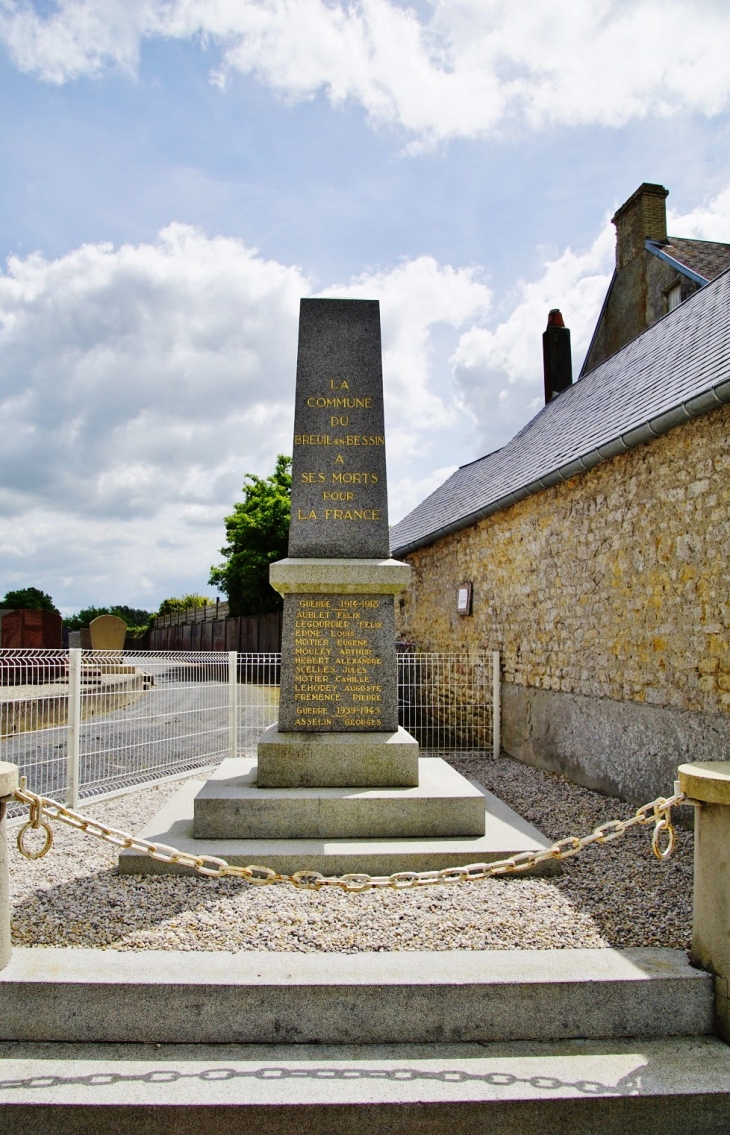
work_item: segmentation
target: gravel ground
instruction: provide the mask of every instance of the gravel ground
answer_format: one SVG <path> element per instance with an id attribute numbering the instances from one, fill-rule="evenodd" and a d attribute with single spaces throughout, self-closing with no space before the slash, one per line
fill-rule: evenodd
<path id="1" fill-rule="evenodd" d="M 236 879 L 117 875 L 115 847 L 56 824 L 54 847 L 47 857 L 33 863 L 19 856 L 12 841 L 11 876 L 14 944 L 26 946 L 67 946 L 123 949 L 330 951 L 568 948 L 659 945 L 685 949 L 689 944 L 692 892 L 692 835 L 679 829 L 677 853 L 669 863 L 659 863 L 650 852 L 650 828 L 636 829 L 612 844 L 590 848 L 564 864 L 564 875 L 550 879 L 509 878 L 399 892 L 389 890 L 349 895 L 335 889 L 300 891 L 286 885 L 255 887 Z M 550 838 L 585 834 L 604 820 L 631 815 L 631 807 L 511 759 L 453 755 L 450 763 L 494 792 Z M 180 782 L 141 790 L 121 798 L 84 806 L 84 811 L 124 830 L 138 831 L 178 787 Z"/>

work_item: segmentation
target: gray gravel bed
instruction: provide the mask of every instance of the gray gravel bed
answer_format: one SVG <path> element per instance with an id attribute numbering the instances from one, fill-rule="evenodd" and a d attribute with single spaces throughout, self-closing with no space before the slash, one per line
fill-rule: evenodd
<path id="1" fill-rule="evenodd" d="M 115 847 L 56 824 L 54 848 L 45 859 L 30 863 L 11 848 L 13 942 L 25 946 L 67 946 L 124 949 L 330 951 L 566 948 L 659 945 L 685 949 L 690 940 L 692 886 L 692 834 L 679 829 L 677 854 L 668 864 L 657 861 L 650 851 L 650 829 L 636 829 L 619 841 L 587 850 L 564 864 L 564 875 L 550 879 L 507 878 L 407 891 L 381 891 L 350 895 L 333 888 L 318 892 L 298 891 L 287 885 L 256 887 L 235 879 L 119 875 Z M 551 838 L 586 833 L 604 820 L 631 815 L 631 807 L 505 757 L 451 755 L 450 762 L 494 792 Z M 114 826 L 138 832 L 180 783 L 142 789 L 111 801 L 85 804 L 83 810 Z"/>

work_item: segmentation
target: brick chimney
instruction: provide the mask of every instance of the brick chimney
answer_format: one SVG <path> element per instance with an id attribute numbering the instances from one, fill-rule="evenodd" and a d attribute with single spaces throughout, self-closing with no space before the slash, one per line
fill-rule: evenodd
<path id="1" fill-rule="evenodd" d="M 667 189 L 657 184 L 643 183 L 617 211 L 612 219 L 612 223 L 616 226 L 616 267 L 619 271 L 644 249 L 644 241 L 648 239 L 662 243 L 667 241 L 666 206 Z"/>
<path id="2" fill-rule="evenodd" d="M 547 404 L 560 393 L 572 385 L 572 365 L 570 331 L 565 326 L 560 309 L 550 309 L 547 326 L 543 336 L 543 355 L 545 404 Z"/>

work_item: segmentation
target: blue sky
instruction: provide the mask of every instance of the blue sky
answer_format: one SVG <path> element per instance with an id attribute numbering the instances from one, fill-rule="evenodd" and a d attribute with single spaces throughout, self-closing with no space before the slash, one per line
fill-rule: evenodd
<path id="1" fill-rule="evenodd" d="M 164 596 L 204 586 L 223 536 L 222 522 L 247 471 L 269 472 L 277 452 L 290 450 L 298 299 L 302 295 L 353 295 L 381 299 L 392 521 L 403 515 L 456 466 L 504 443 L 541 405 L 541 338 L 548 307 L 560 306 L 572 331 L 576 371 L 586 347 L 613 264 L 612 211 L 645 179 L 669 188 L 670 233 L 730 241 L 730 16 L 724 3 L 585 0 L 455 0 L 407 5 L 386 0 L 74 0 L 40 4 L 0 0 L 0 578 L 0 590 L 31 583 L 50 592 L 64 609 L 113 601 L 154 608 Z"/>

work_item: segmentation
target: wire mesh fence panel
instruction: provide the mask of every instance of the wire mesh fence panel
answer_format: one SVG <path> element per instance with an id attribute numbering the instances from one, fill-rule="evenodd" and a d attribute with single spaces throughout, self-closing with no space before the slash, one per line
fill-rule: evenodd
<path id="1" fill-rule="evenodd" d="M 3 759 L 17 764 L 33 790 L 56 798 L 79 799 L 218 763 L 229 750 L 228 711 L 229 702 L 228 655 L 219 653 L 166 654 L 105 651 L 4 651 L 0 651 L 0 737 Z"/>
<path id="2" fill-rule="evenodd" d="M 238 687 L 237 691 L 238 707 L 237 744 L 239 755 L 255 755 L 257 743 L 266 728 L 278 719 L 281 660 L 280 653 L 238 653 Z"/>
<path id="3" fill-rule="evenodd" d="M 69 651 L 0 649 L 0 759 L 16 763 L 33 791 L 70 802 L 215 765 L 235 749 L 240 754 L 254 754 L 262 733 L 278 716 L 281 655 L 277 653 Z M 487 653 L 470 656 L 457 654 L 409 653 L 398 655 L 399 720 L 427 753 L 492 750 L 499 738 L 498 655 Z"/>
<path id="4" fill-rule="evenodd" d="M 227 654 L 219 652 L 148 652 L 81 651 L 81 674 L 79 745 L 79 797 L 84 797 L 218 763 L 229 751 L 228 716 L 229 695 Z"/>
<path id="5" fill-rule="evenodd" d="M 37 792 L 56 798 L 65 793 L 68 731 L 69 654 L 65 650 L 0 649 L 0 759 L 16 764 Z M 18 810 L 11 805 L 10 814 Z"/>
<path id="6" fill-rule="evenodd" d="M 495 697 L 495 675 L 498 683 L 498 654 L 487 652 L 473 655 L 413 652 L 398 654 L 399 722 L 419 743 L 421 749 L 436 754 L 456 751 L 493 751 L 498 737 L 498 703 Z"/>

